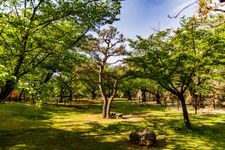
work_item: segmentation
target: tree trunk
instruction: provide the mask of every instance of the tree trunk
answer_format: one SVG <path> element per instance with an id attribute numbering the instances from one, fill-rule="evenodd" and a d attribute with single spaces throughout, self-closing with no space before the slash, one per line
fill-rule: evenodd
<path id="1" fill-rule="evenodd" d="M 73 96 L 73 92 L 71 87 L 69 90 L 69 104 L 72 105 Z"/>
<path id="2" fill-rule="evenodd" d="M 22 96 L 23 96 L 25 91 L 24 90 L 23 88 L 19 94 L 18 99 L 19 102 L 22 102 Z"/>
<path id="3" fill-rule="evenodd" d="M 107 96 L 110 97 L 111 93 L 111 87 L 112 86 L 108 85 L 108 92 Z"/>
<path id="4" fill-rule="evenodd" d="M 181 102 L 182 107 L 183 115 L 184 122 L 187 128 L 189 129 L 193 128 L 191 126 L 191 123 L 190 123 L 187 109 L 185 99 L 183 94 L 181 94 L 178 96 Z"/>
<path id="5" fill-rule="evenodd" d="M 106 118 L 109 119 L 110 117 L 111 108 L 112 102 L 114 98 L 115 97 L 110 97 L 110 99 L 108 101 L 106 111 Z"/>
<path id="6" fill-rule="evenodd" d="M 181 109 L 180 108 L 180 102 L 181 101 L 177 100 L 177 110 Z"/>
<path id="7" fill-rule="evenodd" d="M 114 93 L 110 98 L 108 101 L 106 112 L 106 118 L 110 118 L 111 106 L 114 99 L 115 95 L 116 92 L 114 90 L 113 94 Z M 116 90 L 118 89 L 113 89 Z"/>
<path id="8" fill-rule="evenodd" d="M 160 96 L 161 95 L 157 92 L 155 96 L 156 98 L 156 102 L 157 104 L 161 104 Z"/>
<path id="9" fill-rule="evenodd" d="M 167 108 L 167 101 L 168 97 L 165 97 L 164 100 L 164 107 Z"/>
<path id="10" fill-rule="evenodd" d="M 12 92 L 16 84 L 16 82 L 12 80 L 7 80 L 5 85 L 4 86 L 1 90 L 0 95 L 0 103 L 3 103 L 11 92 Z"/>
<path id="11" fill-rule="evenodd" d="M 165 98 L 164 101 L 164 108 L 167 108 L 167 102 Z"/>
<path id="12" fill-rule="evenodd" d="M 55 72 L 52 71 L 48 72 L 49 73 L 45 76 L 44 80 L 44 84 L 46 84 L 51 78 L 54 73 Z"/>
<path id="13" fill-rule="evenodd" d="M 199 95 L 197 95 L 196 96 L 195 91 L 191 91 L 190 93 L 192 98 L 192 103 L 194 104 L 192 104 L 194 108 L 195 112 L 195 114 L 197 114 L 198 108 Z"/>
<path id="14" fill-rule="evenodd" d="M 205 108 L 204 101 L 205 98 L 204 95 L 200 94 L 199 98 L 199 102 L 198 107 L 201 108 Z"/>
<path id="15" fill-rule="evenodd" d="M 106 118 L 107 113 L 107 109 L 108 101 L 105 90 L 103 86 L 103 82 L 102 78 L 103 74 L 104 66 L 99 66 L 99 71 L 98 78 L 99 76 L 98 83 L 99 81 L 98 85 L 99 84 L 100 93 L 103 101 L 102 112 L 102 117 L 105 118 Z"/>
<path id="16" fill-rule="evenodd" d="M 34 94 L 31 95 L 32 99 L 32 103 L 35 104 L 35 101 Z"/>
<path id="17" fill-rule="evenodd" d="M 198 102 L 199 96 L 196 95 L 194 98 L 194 104 L 195 114 L 197 114 L 198 108 Z"/>
<path id="18" fill-rule="evenodd" d="M 95 100 L 97 95 L 95 94 L 97 93 L 92 93 L 91 96 L 92 94 L 91 99 L 91 100 Z"/>
<path id="19" fill-rule="evenodd" d="M 105 118 L 107 117 L 107 112 L 108 100 L 107 99 L 103 99 L 102 113 L 102 117 Z"/>
<path id="20" fill-rule="evenodd" d="M 116 95 L 117 91 L 117 87 L 118 81 L 120 79 L 117 79 L 114 81 L 112 95 L 110 97 L 108 101 L 106 113 L 107 113 L 106 116 L 106 118 L 110 118 L 110 114 L 112 102 Z"/>
<path id="21" fill-rule="evenodd" d="M 216 107 L 215 98 L 213 96 L 213 108 L 215 111 Z"/>
<path id="22" fill-rule="evenodd" d="M 146 90 L 144 89 L 145 90 L 141 90 L 142 94 L 142 102 L 146 102 L 147 101 L 146 96 Z"/>
<path id="23" fill-rule="evenodd" d="M 194 105 L 195 111 L 195 115 L 198 114 L 198 110 L 200 107 L 199 106 L 199 102 L 201 97 L 199 95 L 195 95 L 194 98 Z"/>
<path id="24" fill-rule="evenodd" d="M 63 98 L 64 94 L 62 90 L 60 92 L 60 98 L 59 103 L 62 103 L 63 102 Z"/>
<path id="25" fill-rule="evenodd" d="M 127 98 L 127 100 L 132 100 L 131 92 L 129 91 L 127 91 L 123 94 L 125 94 L 125 98 Z"/>
<path id="26" fill-rule="evenodd" d="M 196 89 L 192 88 L 194 87 L 189 87 L 189 91 L 192 98 L 192 102 L 191 100 L 192 105 L 194 108 L 195 114 L 197 114 L 198 110 L 199 106 L 198 108 L 199 105 L 198 105 L 200 97 L 199 98 L 199 94 L 195 94 L 197 93 Z M 199 78 L 198 77 L 198 81 L 197 85 L 200 86 L 201 84 L 201 82 Z M 193 81 L 192 81 L 193 83 L 195 82 Z"/>
<path id="27" fill-rule="evenodd" d="M 89 92 L 91 92 L 91 100 L 94 100 L 96 97 L 97 96 L 96 91 L 97 90 L 93 89 Z"/>
<path id="28" fill-rule="evenodd" d="M 108 100 L 106 96 L 104 95 L 102 95 L 103 102 L 102 111 L 102 116 L 103 118 L 107 118 L 107 112 Z"/>

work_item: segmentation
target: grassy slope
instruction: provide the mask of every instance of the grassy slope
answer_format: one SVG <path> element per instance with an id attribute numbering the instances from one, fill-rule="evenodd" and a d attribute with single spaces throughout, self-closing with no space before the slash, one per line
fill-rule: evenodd
<path id="1" fill-rule="evenodd" d="M 128 142 L 129 134 L 132 130 L 140 128 L 149 128 L 155 131 L 160 142 L 156 148 L 150 148 L 153 149 L 219 149 L 225 149 L 225 136 L 224 132 L 225 128 L 225 115 L 191 115 L 191 120 L 194 127 L 193 131 L 186 130 L 183 126 L 182 114 L 176 111 L 168 109 L 165 109 L 159 106 L 153 106 L 145 105 L 143 106 L 122 101 L 117 101 L 113 106 L 113 111 L 120 112 L 128 115 L 128 119 L 112 119 L 108 120 L 102 119 L 100 114 L 101 110 L 101 106 L 97 103 L 89 105 L 77 105 L 73 107 L 66 107 L 44 106 L 41 110 L 29 105 L 19 104 L 8 104 L 0 105 L 0 149 L 17 149 L 58 150 L 67 150 L 71 149 L 76 150 L 115 150 L 127 150 L 146 149 L 148 148 L 135 146 Z"/>

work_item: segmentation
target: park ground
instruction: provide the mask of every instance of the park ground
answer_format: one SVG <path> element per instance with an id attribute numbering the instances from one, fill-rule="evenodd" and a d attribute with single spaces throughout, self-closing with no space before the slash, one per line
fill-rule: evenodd
<path id="1" fill-rule="evenodd" d="M 136 103 L 132 103 L 125 100 L 115 100 L 112 109 L 112 111 L 125 114 L 124 118 L 112 119 L 101 119 L 101 101 L 85 101 L 69 106 L 44 105 L 40 108 L 33 105 L 25 104 L 18 104 L 14 103 L 10 104 L 0 104 L 0 150 L 130 150 L 165 149 L 190 149 L 209 150 L 214 149 L 221 150 L 225 149 L 225 113 L 213 113 L 209 110 L 198 114 L 197 115 L 193 114 L 193 109 L 189 108 L 191 122 L 193 126 L 193 130 L 188 130 L 183 126 L 182 112 L 173 108 L 165 108 L 161 106 L 153 104 L 149 104 L 141 105 Z M 129 133 L 136 129 L 140 129 L 142 128 L 148 128 L 152 130 L 156 133 L 158 142 L 156 146 L 148 148 L 134 145 L 129 142 Z"/>

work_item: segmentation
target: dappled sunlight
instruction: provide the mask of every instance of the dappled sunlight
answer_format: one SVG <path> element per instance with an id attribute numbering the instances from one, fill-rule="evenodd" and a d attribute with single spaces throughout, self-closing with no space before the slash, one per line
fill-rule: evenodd
<path id="1" fill-rule="evenodd" d="M 66 149 L 106 149 L 109 147 L 117 150 L 130 150 L 147 149 L 147 148 L 136 146 L 129 142 L 129 135 L 132 130 L 147 128 L 156 132 L 158 143 L 154 149 L 199 149 L 210 149 L 216 147 L 217 149 L 221 149 L 225 147 L 223 131 L 225 130 L 225 115 L 219 114 L 189 115 L 193 126 L 193 130 L 187 130 L 184 125 L 181 112 L 172 108 L 165 109 L 160 106 L 142 105 L 134 104 L 124 101 L 116 101 L 113 107 L 113 111 L 121 113 L 124 113 L 123 118 L 111 119 L 103 119 L 101 113 L 96 113 L 99 109 L 99 104 L 92 104 L 87 107 L 79 106 L 69 107 L 46 105 L 41 109 L 35 109 L 31 106 L 19 105 L 4 105 L 0 110 L 1 117 L 0 132 L 1 141 L 0 142 L 1 148 L 22 149 L 61 149 L 63 146 Z"/>
<path id="2" fill-rule="evenodd" d="M 203 150 L 212 149 L 225 150 L 225 20 L 225 0 L 187 0 L 191 3 L 180 0 L 60 0 L 0 0 L 0 150 L 125 150 L 196 149 Z M 192 16 L 188 12 L 192 7 L 196 7 L 196 11 Z M 171 22 L 178 22 L 168 28 L 164 25 Z"/>
<path id="3" fill-rule="evenodd" d="M 0 105 L 0 110 L 1 122 L 5 122 L 4 123 L 0 123 L 0 130 L 15 129 L 24 129 L 28 128 L 49 127 L 50 123 L 47 119 L 49 118 L 48 113 L 41 110 L 35 109 L 34 111 L 34 107 L 29 105 L 17 104 L 7 104 L 3 105 Z"/>
<path id="4" fill-rule="evenodd" d="M 125 119 L 122 118 L 118 119 L 104 119 L 101 114 L 96 115 L 90 114 L 75 114 L 71 113 L 70 115 L 65 115 L 65 117 L 62 113 L 62 116 L 58 115 L 51 118 L 52 123 L 51 127 L 64 130 L 71 131 L 75 130 L 80 129 L 80 130 L 91 129 L 93 124 L 96 123 L 101 124 L 105 126 L 122 122 L 129 122 L 131 123 L 140 122 L 144 121 L 144 117 L 147 115 L 130 115 L 124 116 L 127 118 Z"/>
<path id="5" fill-rule="evenodd" d="M 14 150 L 18 149 L 22 149 L 27 148 L 27 145 L 25 144 L 19 144 L 12 146 L 8 149 L 16 149 Z"/>
<path id="6" fill-rule="evenodd" d="M 147 105 L 143 106 L 126 103 L 122 102 L 125 106 L 120 107 L 115 106 L 121 102 L 116 102 L 113 108 L 116 112 L 126 113 L 123 118 L 115 119 L 103 119 L 101 114 L 95 114 L 86 112 L 81 114 L 82 111 L 74 112 L 65 112 L 61 114 L 59 113 L 53 115 L 52 122 L 53 122 L 52 127 L 58 129 L 69 131 L 78 131 L 85 136 L 101 137 L 100 141 L 112 143 L 121 141 L 128 142 L 128 136 L 130 132 L 136 129 L 143 128 L 149 128 L 155 131 L 159 139 L 163 139 L 164 143 L 162 146 L 166 149 L 183 149 L 185 146 L 185 149 L 196 149 L 196 147 L 201 147 L 201 149 L 209 149 L 215 145 L 220 149 L 225 146 L 222 142 L 218 142 L 217 138 L 213 139 L 214 135 L 214 131 L 219 133 L 221 129 L 224 129 L 224 127 L 220 129 L 215 126 L 217 124 L 224 125 L 225 119 L 222 117 L 218 117 L 218 115 L 199 115 L 191 115 L 191 120 L 196 130 L 192 132 L 187 130 L 184 126 L 181 111 L 173 108 L 161 109 L 157 106 L 152 107 L 151 105 Z M 124 111 L 123 107 L 128 108 Z M 216 129 L 209 129 L 214 127 Z"/>

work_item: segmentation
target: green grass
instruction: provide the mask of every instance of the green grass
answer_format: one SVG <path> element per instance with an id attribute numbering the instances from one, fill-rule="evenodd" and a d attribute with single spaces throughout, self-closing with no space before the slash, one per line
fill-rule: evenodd
<path id="1" fill-rule="evenodd" d="M 225 115 L 190 115 L 190 119 L 193 125 L 193 130 L 187 130 L 183 124 L 182 114 L 178 111 L 171 109 L 164 109 L 163 107 L 155 105 L 140 105 L 121 100 L 116 100 L 112 107 L 112 111 L 127 114 L 127 119 L 101 119 L 101 103 L 79 104 L 71 107 L 65 106 L 44 105 L 40 110 L 31 105 L 19 104 L 0 104 L 0 150 L 12 150 L 16 149 L 27 150 L 71 150 L 126 150 L 147 149 L 149 148 L 136 146 L 129 143 L 129 133 L 135 129 L 148 128 L 155 131 L 159 142 L 157 146 L 149 149 L 198 149 L 202 150 L 209 149 L 225 149 Z"/>

